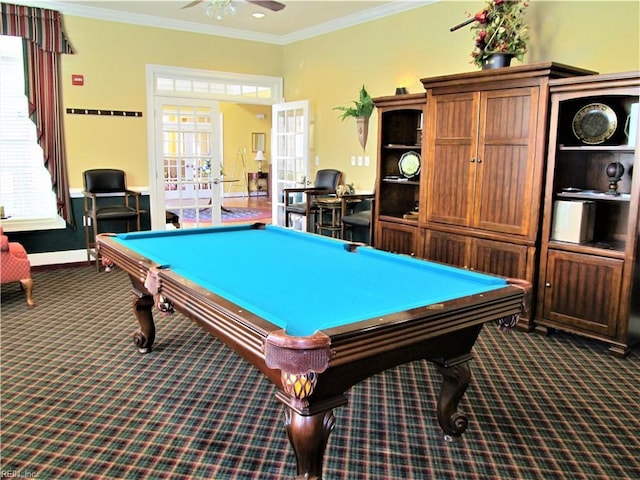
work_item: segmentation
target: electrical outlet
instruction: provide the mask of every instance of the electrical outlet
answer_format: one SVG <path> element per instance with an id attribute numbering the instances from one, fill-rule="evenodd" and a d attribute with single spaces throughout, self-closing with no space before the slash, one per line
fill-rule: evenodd
<path id="1" fill-rule="evenodd" d="M 356 158 L 355 156 L 351 156 L 351 164 L 352 166 L 356 166 Z"/>
<path id="2" fill-rule="evenodd" d="M 370 165 L 370 158 L 369 156 L 365 156 L 364 159 L 364 165 L 365 167 L 369 167 Z"/>
<path id="3" fill-rule="evenodd" d="M 316 166 L 320 165 L 320 158 L 319 156 L 315 156 L 315 164 Z"/>
<path id="4" fill-rule="evenodd" d="M 358 166 L 363 166 L 363 156 L 358 156 L 357 163 Z"/>

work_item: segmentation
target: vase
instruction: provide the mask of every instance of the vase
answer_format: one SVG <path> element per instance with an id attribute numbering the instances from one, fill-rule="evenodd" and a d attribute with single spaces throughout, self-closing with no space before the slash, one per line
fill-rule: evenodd
<path id="1" fill-rule="evenodd" d="M 356 118 L 357 124 L 358 139 L 363 149 L 365 149 L 368 135 L 369 118 L 367 117 L 361 116 Z"/>
<path id="2" fill-rule="evenodd" d="M 511 60 L 515 55 L 508 53 L 494 53 L 485 58 L 482 62 L 482 70 L 507 67 L 510 66 Z"/>

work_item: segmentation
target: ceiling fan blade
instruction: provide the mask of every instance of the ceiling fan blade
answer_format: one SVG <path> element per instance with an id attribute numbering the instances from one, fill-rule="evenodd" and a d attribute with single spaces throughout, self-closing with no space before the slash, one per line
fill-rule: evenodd
<path id="1" fill-rule="evenodd" d="M 191 8 L 203 2 L 205 0 L 195 0 L 181 7 L 181 9 L 184 9 Z"/>
<path id="2" fill-rule="evenodd" d="M 279 11 L 285 8 L 286 5 L 280 2 L 272 0 L 247 0 L 248 3 L 254 4 L 273 11 Z"/>

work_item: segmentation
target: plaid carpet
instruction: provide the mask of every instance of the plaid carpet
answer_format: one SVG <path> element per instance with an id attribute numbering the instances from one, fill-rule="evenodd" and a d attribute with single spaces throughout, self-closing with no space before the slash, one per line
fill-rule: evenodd
<path id="1" fill-rule="evenodd" d="M 280 405 L 273 397 L 274 389 L 254 368 L 181 315 L 157 318 L 158 336 L 154 353 L 140 356 L 130 340 L 137 324 L 131 311 L 128 277 L 121 271 L 97 274 L 92 266 L 34 273 L 36 308 L 29 310 L 18 284 L 2 285 L 2 385 L 1 468 L 3 476 L 45 479 L 282 479 L 295 477 L 295 459 L 284 430 Z M 470 426 L 459 444 L 444 443 L 434 410 L 439 380 L 434 368 L 426 362 L 416 362 L 385 372 L 358 385 L 348 392 L 350 404 L 335 411 L 337 422 L 325 456 L 324 479 L 350 479 L 634 479 L 640 478 L 640 359 L 637 349 L 623 360 L 610 356 L 604 344 L 561 333 L 548 338 L 519 332 L 503 335 L 490 325 L 484 329 L 476 345 L 472 382 L 459 408 L 468 414 Z"/>

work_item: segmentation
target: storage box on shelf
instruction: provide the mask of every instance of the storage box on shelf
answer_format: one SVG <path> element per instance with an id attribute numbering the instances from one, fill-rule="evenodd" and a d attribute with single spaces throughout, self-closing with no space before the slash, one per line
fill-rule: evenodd
<path id="1" fill-rule="evenodd" d="M 638 250 L 640 232 L 639 224 L 640 177 L 637 173 L 640 162 L 638 138 L 637 106 L 640 96 L 640 72 L 599 75 L 550 82 L 551 103 L 547 174 L 542 235 L 536 330 L 543 333 L 559 329 L 599 339 L 609 343 L 611 353 L 625 357 L 632 345 L 640 341 L 640 256 Z M 554 234 L 554 229 L 562 220 L 557 202 L 585 202 L 592 204 L 593 225 L 590 238 L 560 237 Z"/>

